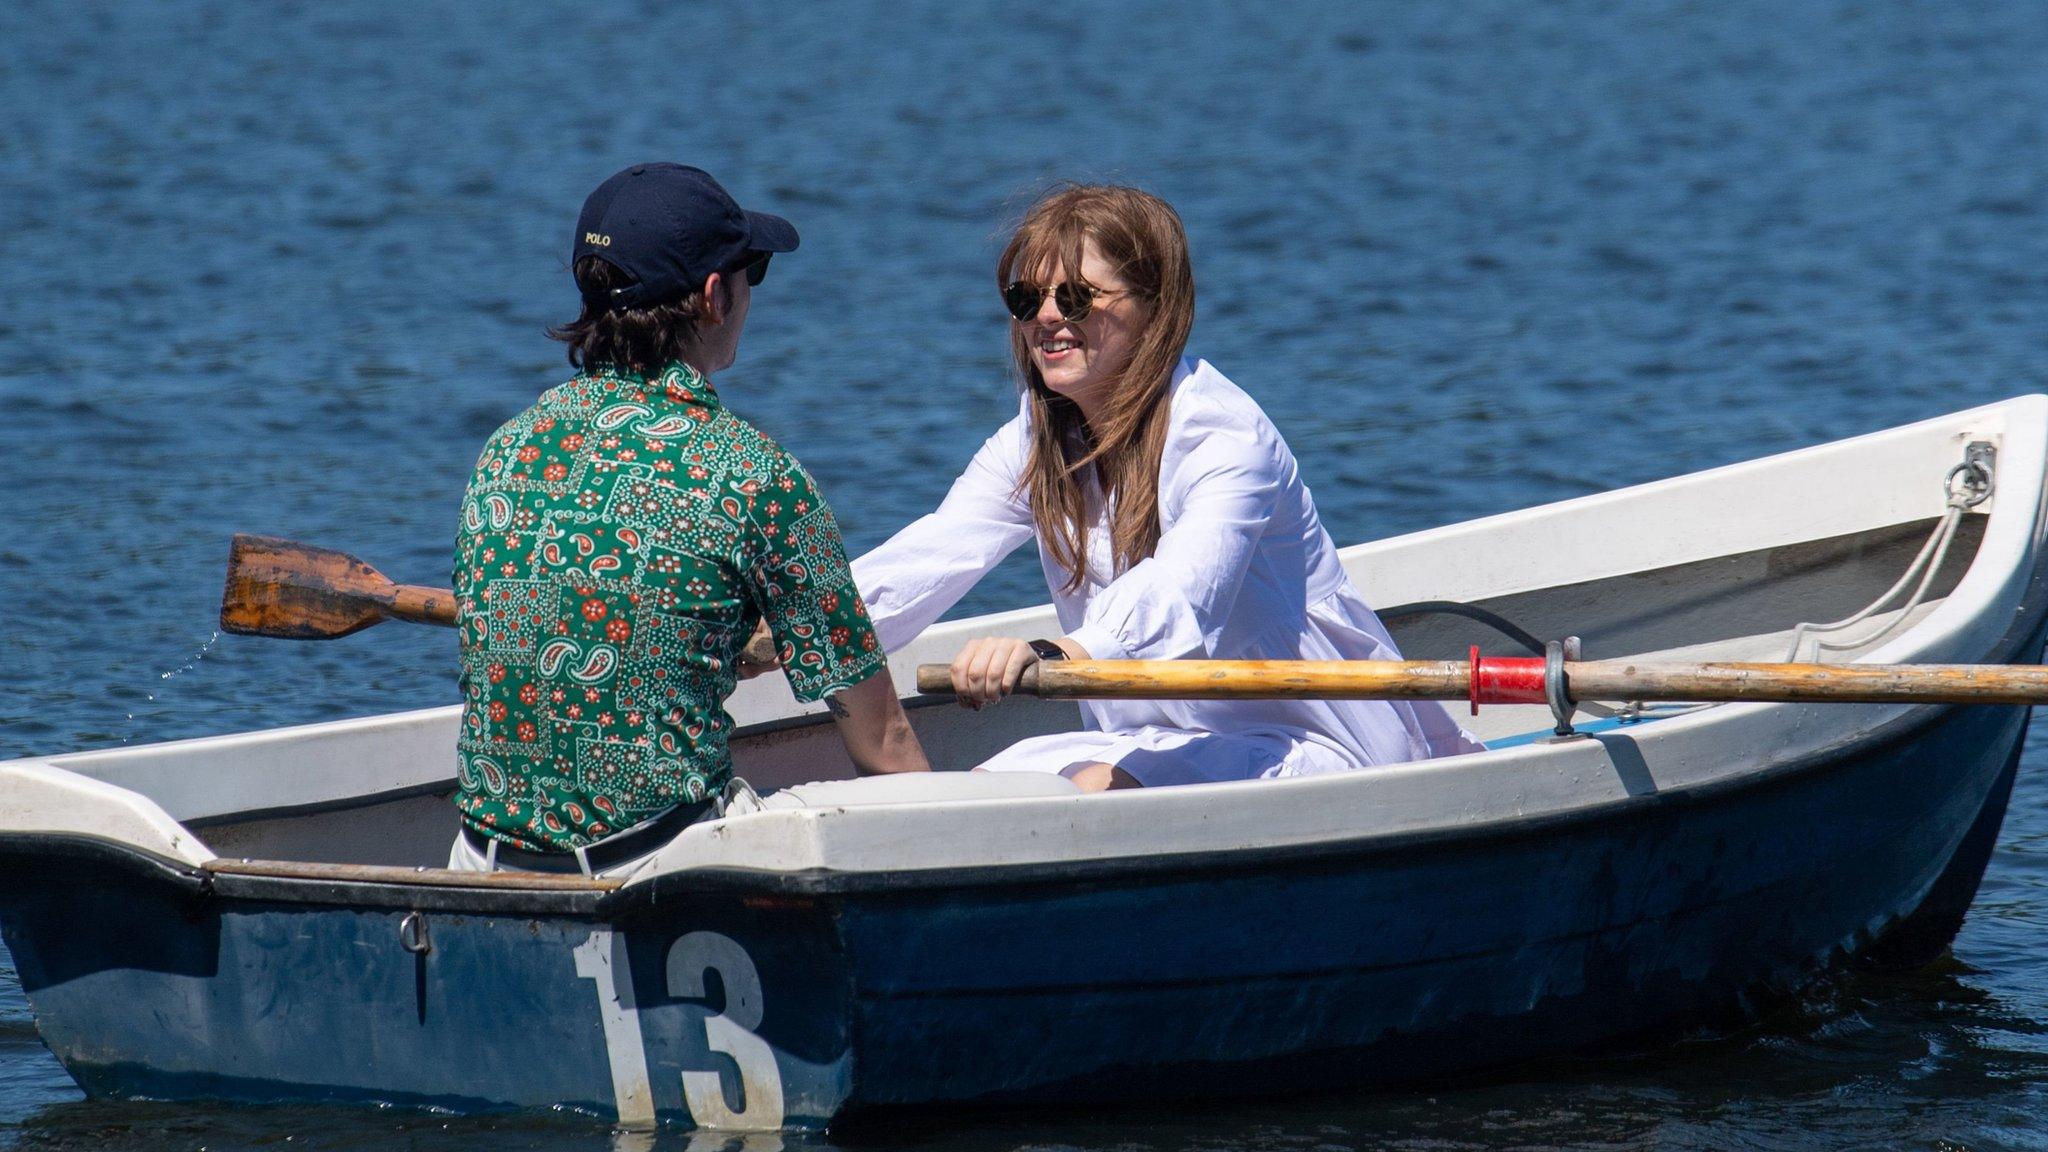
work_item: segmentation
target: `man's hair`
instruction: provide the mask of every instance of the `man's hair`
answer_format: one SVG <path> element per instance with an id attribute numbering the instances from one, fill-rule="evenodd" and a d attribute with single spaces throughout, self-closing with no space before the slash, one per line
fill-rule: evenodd
<path id="1" fill-rule="evenodd" d="M 581 313 L 575 321 L 548 329 L 547 336 L 566 343 L 569 363 L 580 370 L 620 369 L 650 376 L 693 351 L 706 300 L 701 290 L 646 307 L 613 308 L 612 291 L 634 283 L 631 278 L 599 256 L 588 255 L 576 261 L 572 272 L 582 298 Z"/>

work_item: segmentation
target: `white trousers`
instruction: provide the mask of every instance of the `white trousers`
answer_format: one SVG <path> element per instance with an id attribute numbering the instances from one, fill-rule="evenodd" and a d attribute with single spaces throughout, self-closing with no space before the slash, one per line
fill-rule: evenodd
<path id="1" fill-rule="evenodd" d="M 1112 763 L 1146 787 L 1242 780 L 1343 771 L 1358 767 L 1342 752 L 1310 740 L 1277 733 L 1208 733 L 1149 726 L 1125 732 L 1077 731 L 1024 739 L 978 766 L 976 770 L 994 772 L 1035 772 L 1068 775 L 1091 762 Z"/>
<path id="2" fill-rule="evenodd" d="M 451 847 L 447 868 L 452 871 L 486 873 L 500 871 L 520 871 L 509 865 L 500 864 L 497 859 L 498 841 L 482 836 L 487 848 L 479 849 L 459 829 Z M 714 803 L 692 822 L 720 818 L 728 812 L 741 813 L 761 807 L 761 800 L 743 780 L 734 776 Z M 645 851 L 600 870 L 592 871 L 580 850 L 573 854 L 585 875 L 624 876 L 665 847 L 668 840 L 651 843 Z"/>

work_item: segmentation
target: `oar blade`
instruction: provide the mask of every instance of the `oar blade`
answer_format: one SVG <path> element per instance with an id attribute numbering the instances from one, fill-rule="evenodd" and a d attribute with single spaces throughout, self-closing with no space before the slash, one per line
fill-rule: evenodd
<path id="1" fill-rule="evenodd" d="M 293 639 L 333 639 L 364 629 L 384 619 L 393 583 L 366 563 L 348 554 L 272 537 L 237 534 L 232 543 L 220 615 L 221 629 L 231 633 Z"/>

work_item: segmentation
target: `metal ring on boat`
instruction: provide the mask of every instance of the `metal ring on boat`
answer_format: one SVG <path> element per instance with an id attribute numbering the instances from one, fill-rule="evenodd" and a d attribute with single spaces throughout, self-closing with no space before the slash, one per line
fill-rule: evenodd
<path id="1" fill-rule="evenodd" d="M 1474 643 L 1469 650 L 1468 679 L 1468 693 L 1471 715 L 1475 716 L 1479 714 L 1481 700 L 1480 683 L 1480 647 Z"/>
<path id="2" fill-rule="evenodd" d="M 1564 665 L 1567 660 L 1577 660 L 1581 654 L 1579 637 L 1572 636 L 1560 641 L 1551 641 L 1546 645 L 1544 674 L 1545 696 L 1556 722 L 1554 733 L 1557 738 L 1568 738 L 1578 735 L 1572 724 L 1572 717 L 1577 707 L 1570 695 Z"/>
<path id="3" fill-rule="evenodd" d="M 407 953 L 423 956 L 433 950 L 429 930 L 424 915 L 418 911 L 411 911 L 401 921 L 398 928 L 398 933 L 401 946 Z"/>
<path id="4" fill-rule="evenodd" d="M 1995 486 L 1994 478 L 1983 461 L 1989 452 L 1972 452 L 1970 456 L 1949 471 L 1944 480 L 1944 487 L 1952 505 L 1975 507 L 1989 498 Z M 1959 476 L 1965 479 L 1959 490 L 1955 483 Z"/>

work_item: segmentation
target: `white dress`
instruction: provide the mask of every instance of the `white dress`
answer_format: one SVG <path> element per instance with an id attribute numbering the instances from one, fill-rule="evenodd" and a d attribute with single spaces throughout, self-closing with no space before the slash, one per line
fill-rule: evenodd
<path id="1" fill-rule="evenodd" d="M 1062 629 L 1097 659 L 1400 659 L 1379 619 L 1349 582 L 1288 447 L 1258 404 L 1205 361 L 1182 359 L 1171 382 L 1170 423 L 1159 476 L 1162 534 L 1154 554 L 1113 579 L 1107 518 L 1098 508 L 1088 542 L 1089 573 L 1076 590 L 1063 592 L 1068 574 L 1039 549 Z M 1026 739 L 980 766 L 985 770 L 1062 772 L 1092 761 L 1116 764 L 1146 786 L 1311 774 L 1482 750 L 1435 702 L 1314 701 L 1105 701 L 1081 701 L 1084 730 Z M 914 639 L 1015 548 L 1036 536 L 1026 501 L 1016 488 L 1029 456 L 1028 414 L 1021 412 L 983 445 L 940 506 L 852 564 L 883 648 L 894 651 Z"/>

